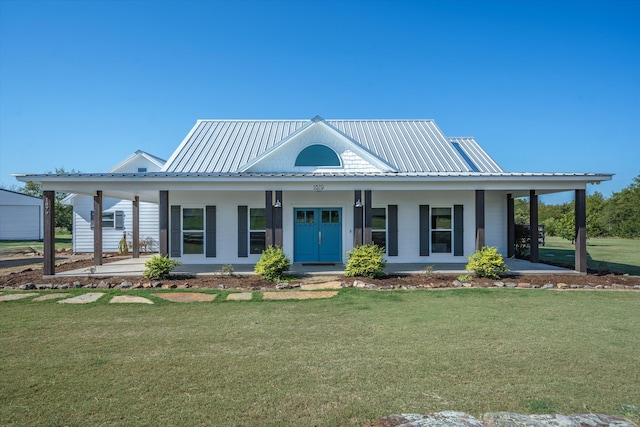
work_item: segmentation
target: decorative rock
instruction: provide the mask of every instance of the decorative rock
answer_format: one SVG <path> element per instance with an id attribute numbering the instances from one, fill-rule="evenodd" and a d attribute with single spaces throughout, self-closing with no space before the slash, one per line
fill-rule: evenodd
<path id="1" fill-rule="evenodd" d="M 509 282 L 505 283 L 505 285 L 507 288 L 516 288 L 517 286 L 517 284 L 513 282 Z"/>
<path id="2" fill-rule="evenodd" d="M 592 289 L 594 288 L 590 285 L 586 285 L 585 284 L 584 289 Z"/>
<path id="3" fill-rule="evenodd" d="M 374 284 L 366 284 L 365 287 L 365 289 L 375 289 L 378 287 Z"/>
<path id="4" fill-rule="evenodd" d="M 189 283 L 183 283 L 185 284 L 181 284 L 176 287 L 179 289 L 186 289 L 190 288 L 190 287 Z"/>
<path id="5" fill-rule="evenodd" d="M 555 288 L 555 285 L 551 283 L 548 283 L 543 286 L 543 289 L 551 289 Z"/>
<path id="6" fill-rule="evenodd" d="M 539 289 L 540 287 L 540 286 L 536 284 L 532 284 L 531 287 L 531 288 L 535 289 Z"/>
<path id="7" fill-rule="evenodd" d="M 466 288 L 470 288 L 473 287 L 473 282 L 466 282 L 462 285 Z"/>
<path id="8" fill-rule="evenodd" d="M 577 289 L 581 288 L 580 285 L 576 284 L 571 284 L 570 287 L 572 289 Z"/>
<path id="9" fill-rule="evenodd" d="M 18 289 L 23 290 L 35 290 L 36 288 L 36 286 L 34 284 L 30 283 L 26 284 L 24 284 L 19 286 Z"/>
<path id="10" fill-rule="evenodd" d="M 147 282 L 141 285 L 143 286 L 141 287 L 146 288 L 151 288 L 154 286 L 151 283 Z"/>
<path id="11" fill-rule="evenodd" d="M 106 294 L 101 292 L 99 293 L 88 293 L 84 294 L 71 298 L 59 301 L 57 303 L 64 304 L 85 304 L 94 302 Z"/>
<path id="12" fill-rule="evenodd" d="M 39 284 L 35 285 L 36 289 L 41 290 L 48 290 L 53 289 L 53 285 L 51 284 Z"/>
<path id="13" fill-rule="evenodd" d="M 519 288 L 531 288 L 531 284 L 530 283 L 522 282 L 520 283 L 518 283 L 517 286 Z"/>
<path id="14" fill-rule="evenodd" d="M 366 283 L 362 281 L 358 280 L 355 280 L 353 283 L 353 287 L 359 288 L 363 288 L 366 287 Z"/>
<path id="15" fill-rule="evenodd" d="M 636 285 L 635 284 L 634 289 L 636 289 L 640 290 L 640 285 Z"/>
<path id="16" fill-rule="evenodd" d="M 227 286 L 224 284 L 219 284 L 218 286 L 217 284 L 217 289 L 221 289 L 222 290 L 227 289 Z"/>
<path id="17" fill-rule="evenodd" d="M 298 283 L 291 283 L 281 282 L 276 285 L 276 289 L 281 289 L 279 290 L 286 289 L 293 289 L 300 288 L 300 284 Z"/>
<path id="18" fill-rule="evenodd" d="M 501 288 L 505 286 L 504 282 L 500 281 L 498 281 L 494 283 L 494 286 Z"/>
<path id="19" fill-rule="evenodd" d="M 597 284 L 596 289 L 604 289 L 604 286 L 602 285 L 598 285 Z"/>
<path id="20" fill-rule="evenodd" d="M 462 282 L 458 280 L 454 280 L 453 283 L 454 286 L 457 287 L 463 287 L 463 283 Z"/>
<path id="21" fill-rule="evenodd" d="M 385 290 L 391 290 L 395 289 L 395 286 L 393 285 L 383 285 L 385 286 L 380 286 L 380 288 L 378 289 Z"/>
<path id="22" fill-rule="evenodd" d="M 73 287 L 76 288 L 81 288 L 83 286 L 80 282 L 76 281 L 74 282 L 73 283 Z"/>
<path id="23" fill-rule="evenodd" d="M 625 285 L 617 284 L 613 284 L 612 287 L 614 289 L 626 289 L 626 286 Z"/>
<path id="24" fill-rule="evenodd" d="M 22 299 L 30 297 L 31 297 L 38 294 L 36 293 L 18 293 L 14 294 L 10 294 L 2 295 L 0 297 L 0 302 L 5 301 L 9 301 Z"/>
<path id="25" fill-rule="evenodd" d="M 557 284 L 557 286 L 559 289 L 563 289 L 569 286 L 565 283 L 561 282 Z"/>
<path id="26" fill-rule="evenodd" d="M 67 289 L 70 287 L 69 284 L 61 284 L 54 287 L 57 289 L 62 289 L 60 290 Z"/>
<path id="27" fill-rule="evenodd" d="M 110 301 L 109 303 L 137 303 L 150 304 L 154 304 L 152 301 L 146 298 L 137 296 L 123 295 L 117 295 L 119 296 L 114 296 Z"/>
<path id="28" fill-rule="evenodd" d="M 162 286 L 162 282 L 161 281 L 157 281 L 152 283 L 152 287 L 156 288 L 160 288 Z"/>
<path id="29" fill-rule="evenodd" d="M 612 289 L 612 287 L 607 285 L 606 286 L 605 284 L 604 289 Z"/>
<path id="30" fill-rule="evenodd" d="M 96 287 L 96 288 L 101 289 L 109 289 L 111 287 L 110 284 L 104 281 L 100 281 Z"/>
<path id="31" fill-rule="evenodd" d="M 126 289 L 131 288 L 133 285 L 133 283 L 129 281 L 123 281 L 120 285 L 121 288 Z"/>
<path id="32" fill-rule="evenodd" d="M 143 287 L 144 286 L 140 283 L 139 282 L 135 283 L 132 287 L 132 289 L 139 289 Z"/>

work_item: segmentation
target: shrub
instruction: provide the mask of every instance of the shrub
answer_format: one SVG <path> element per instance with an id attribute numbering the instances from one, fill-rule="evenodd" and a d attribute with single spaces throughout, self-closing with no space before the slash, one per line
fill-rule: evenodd
<path id="1" fill-rule="evenodd" d="M 356 276 L 362 276 L 372 278 L 383 276 L 386 263 L 383 257 L 384 249 L 374 244 L 356 246 L 352 251 L 347 251 L 348 260 L 345 269 L 345 276 L 351 277 Z"/>
<path id="2" fill-rule="evenodd" d="M 284 253 L 280 247 L 270 246 L 264 250 L 257 264 L 255 265 L 254 272 L 259 275 L 264 279 L 270 281 L 279 281 L 289 269 L 291 264 L 290 260 Z"/>
<path id="3" fill-rule="evenodd" d="M 171 259 L 165 256 L 159 255 L 155 255 L 150 259 L 145 262 L 146 269 L 144 270 L 143 275 L 145 278 L 156 279 L 164 279 L 168 277 L 171 271 L 181 264 L 179 261 Z"/>
<path id="4" fill-rule="evenodd" d="M 233 275 L 234 273 L 234 269 L 232 264 L 224 264 L 220 269 L 220 273 L 224 275 Z"/>
<path id="5" fill-rule="evenodd" d="M 468 274 L 464 274 L 457 277 L 457 278 L 460 282 L 467 283 L 465 282 L 470 282 L 473 280 L 472 276 Z"/>
<path id="6" fill-rule="evenodd" d="M 477 251 L 470 256 L 469 257 L 469 262 L 466 266 L 466 270 L 473 270 L 477 276 L 496 279 L 500 277 L 497 273 L 509 271 L 504 262 L 502 255 L 498 253 L 496 247 L 484 247 L 479 251 Z"/>

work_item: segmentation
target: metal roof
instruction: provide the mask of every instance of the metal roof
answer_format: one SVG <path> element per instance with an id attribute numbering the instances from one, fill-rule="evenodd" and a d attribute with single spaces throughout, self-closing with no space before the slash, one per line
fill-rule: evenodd
<path id="1" fill-rule="evenodd" d="M 309 120 L 199 120 L 167 162 L 161 171 L 173 173 L 234 173 L 287 138 L 292 142 L 291 136 L 309 126 L 321 122 L 359 146 L 393 167 L 400 173 L 435 173 L 460 172 L 499 173 L 503 171 L 497 164 L 472 138 L 447 139 L 433 120 L 325 120 L 319 117 Z"/>

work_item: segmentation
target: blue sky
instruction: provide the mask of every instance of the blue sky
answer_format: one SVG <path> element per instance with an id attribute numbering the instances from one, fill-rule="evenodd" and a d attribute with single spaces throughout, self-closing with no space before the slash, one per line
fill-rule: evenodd
<path id="1" fill-rule="evenodd" d="M 640 172 L 640 143 L 637 139 L 640 107 L 640 1 L 484 1 L 480 0 L 414 1 L 70 1 L 0 0 L 0 184 L 7 187 L 18 183 L 10 173 L 43 173 L 59 167 L 87 172 L 106 171 L 139 148 L 167 159 L 199 118 L 310 118 L 318 114 L 328 119 L 349 118 L 433 118 L 447 136 L 474 136 L 505 170 L 517 172 L 615 172 L 614 180 L 588 189 L 608 195 L 629 185 Z"/>

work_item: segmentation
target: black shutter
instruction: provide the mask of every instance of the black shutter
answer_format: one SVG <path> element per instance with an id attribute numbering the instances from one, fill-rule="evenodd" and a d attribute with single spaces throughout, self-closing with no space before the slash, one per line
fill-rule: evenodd
<path id="1" fill-rule="evenodd" d="M 206 223 L 205 227 L 206 239 L 206 257 L 216 257 L 216 206 L 206 206 Z"/>
<path id="2" fill-rule="evenodd" d="M 464 256 L 464 240 L 463 217 L 463 205 L 454 205 L 454 256 Z"/>
<path id="3" fill-rule="evenodd" d="M 419 256 L 430 256 L 430 223 L 429 212 L 430 208 L 429 205 L 419 205 L 419 245 L 420 249 Z"/>
<path id="4" fill-rule="evenodd" d="M 387 237 L 388 241 L 387 254 L 389 256 L 398 256 L 398 205 L 388 205 L 388 226 Z"/>
<path id="5" fill-rule="evenodd" d="M 248 206 L 238 206 L 238 257 L 248 257 Z"/>
<path id="6" fill-rule="evenodd" d="M 93 229 L 94 227 L 94 211 L 91 211 L 90 214 L 90 228 Z"/>
<path id="7" fill-rule="evenodd" d="M 124 229 L 124 211 L 118 210 L 120 211 L 115 211 L 115 228 L 120 230 Z"/>
<path id="8" fill-rule="evenodd" d="M 181 206 L 177 205 L 172 205 L 170 209 L 170 257 L 181 257 Z"/>

